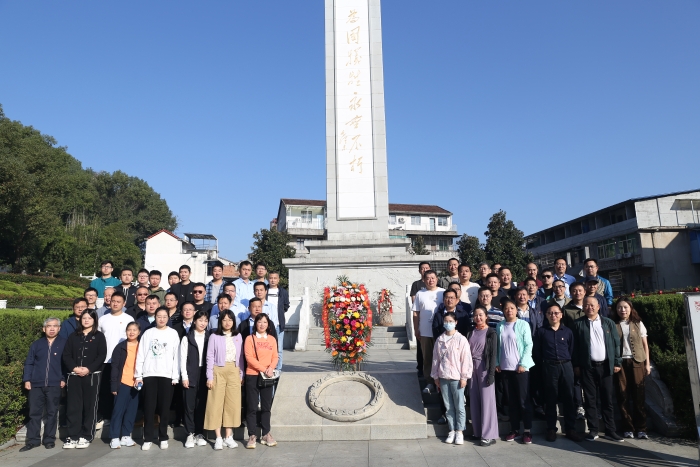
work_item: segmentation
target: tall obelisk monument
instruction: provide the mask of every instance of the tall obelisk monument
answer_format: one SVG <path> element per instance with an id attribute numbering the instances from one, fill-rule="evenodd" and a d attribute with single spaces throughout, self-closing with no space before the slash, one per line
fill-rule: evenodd
<path id="1" fill-rule="evenodd" d="M 388 193 L 382 47 L 380 0 L 325 0 L 326 97 L 327 195 L 327 240 L 360 239 L 388 239 Z"/>

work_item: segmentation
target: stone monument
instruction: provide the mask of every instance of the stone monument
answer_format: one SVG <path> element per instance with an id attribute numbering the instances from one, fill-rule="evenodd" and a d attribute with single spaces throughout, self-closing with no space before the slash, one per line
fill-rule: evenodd
<path id="1" fill-rule="evenodd" d="M 326 185 L 327 211 L 326 240 L 306 241 L 304 245 L 308 252 L 283 261 L 289 270 L 290 295 L 301 296 L 305 287 L 309 287 L 314 311 L 319 312 L 323 287 L 335 284 L 339 274 L 365 284 L 372 295 L 373 304 L 377 292 L 386 287 L 396 295 L 393 320 L 396 325 L 405 325 L 405 287 L 417 278 L 417 265 L 420 259 L 407 251 L 411 241 L 406 238 L 390 238 L 388 230 L 388 190 L 380 0 L 325 0 L 326 98 Z"/>

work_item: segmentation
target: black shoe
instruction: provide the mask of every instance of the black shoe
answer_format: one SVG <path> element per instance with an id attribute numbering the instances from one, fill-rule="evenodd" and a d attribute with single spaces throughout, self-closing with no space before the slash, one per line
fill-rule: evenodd
<path id="1" fill-rule="evenodd" d="M 51 449 L 55 448 L 55 443 L 51 442 L 44 444 L 45 449 Z"/>
<path id="2" fill-rule="evenodd" d="M 439 425 L 446 425 L 447 423 L 446 417 L 444 415 L 442 416 L 435 422 Z"/>
<path id="3" fill-rule="evenodd" d="M 26 444 L 26 445 L 22 447 L 19 451 L 20 452 L 24 452 L 29 451 L 34 448 L 37 447 L 38 447 L 38 445 L 30 444 Z"/>
<path id="4" fill-rule="evenodd" d="M 614 432 L 606 432 L 604 436 L 605 439 L 612 441 L 618 442 L 622 442 L 625 440 L 624 439 Z"/>
<path id="5" fill-rule="evenodd" d="M 589 432 L 585 437 L 584 439 L 587 441 L 594 441 L 599 438 L 598 433 L 596 432 Z"/>

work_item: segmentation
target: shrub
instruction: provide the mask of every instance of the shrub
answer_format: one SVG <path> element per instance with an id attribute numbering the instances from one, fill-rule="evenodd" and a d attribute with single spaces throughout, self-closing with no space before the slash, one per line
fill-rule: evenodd
<path id="1" fill-rule="evenodd" d="M 36 306 L 41 306 L 48 308 L 71 309 L 74 298 L 33 297 L 0 294 L 0 300 L 8 300 L 7 308 L 17 308 L 22 309 L 33 308 Z"/>
<path id="2" fill-rule="evenodd" d="M 5 442 L 15 434 L 18 427 L 23 424 L 27 414 L 26 405 L 26 394 L 22 387 L 23 366 L 31 343 L 42 335 L 42 326 L 45 319 L 53 316 L 64 320 L 70 316 L 70 312 L 38 310 L 11 310 L 0 310 L 0 327 L 3 331 L 3 337 L 0 341 L 0 444 Z"/>
<path id="3" fill-rule="evenodd" d="M 77 287 L 83 289 L 83 290 L 89 286 L 90 280 L 80 278 L 70 279 L 62 279 L 50 277 L 20 274 L 6 273 L 0 273 L 0 281 L 6 281 L 17 284 L 33 283 L 37 283 L 45 285 L 55 284 L 64 285 L 70 287 Z"/>

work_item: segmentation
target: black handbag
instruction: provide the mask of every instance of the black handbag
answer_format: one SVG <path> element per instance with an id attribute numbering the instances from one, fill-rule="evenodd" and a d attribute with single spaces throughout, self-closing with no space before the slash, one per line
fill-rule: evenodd
<path id="1" fill-rule="evenodd" d="M 257 388 L 266 388 L 274 386 L 279 378 L 279 375 L 273 375 L 273 377 L 266 377 L 263 372 L 259 372 L 257 380 Z M 256 358 L 259 362 L 259 358 L 257 352 L 257 347 L 255 341 L 255 334 L 250 334 L 253 340 L 253 344 Z"/>

